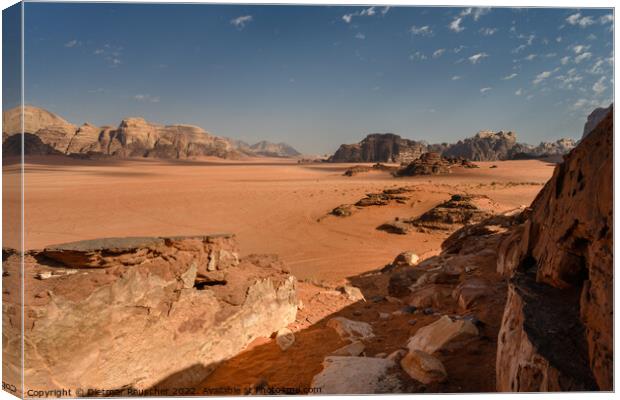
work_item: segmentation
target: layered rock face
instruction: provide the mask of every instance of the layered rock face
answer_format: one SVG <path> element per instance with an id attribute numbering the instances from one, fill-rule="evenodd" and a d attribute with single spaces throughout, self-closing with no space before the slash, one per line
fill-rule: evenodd
<path id="1" fill-rule="evenodd" d="M 78 127 L 69 123 L 60 117 L 48 111 L 27 105 L 24 109 L 24 132 L 37 136 L 43 144 L 47 145 L 62 154 L 80 154 L 93 156 L 98 155 L 118 157 L 140 157 L 174 159 L 183 159 L 201 156 L 215 156 L 225 158 L 237 158 L 244 155 L 271 156 L 284 157 L 300 155 L 297 151 L 284 143 L 274 144 L 267 142 L 260 142 L 252 146 L 243 146 L 232 140 L 212 135 L 197 126 L 179 124 L 175 125 L 160 125 L 151 123 L 141 118 L 125 118 L 116 129 L 108 126 L 98 127 L 87 123 Z M 4 128 L 3 135 L 3 143 L 21 132 L 20 109 L 16 108 L 3 113 Z M 31 151 L 28 147 L 37 143 L 26 142 L 26 154 L 42 154 L 39 146 Z M 14 147 L 6 147 L 7 152 Z"/>
<path id="2" fill-rule="evenodd" d="M 390 133 L 381 134 L 376 133 L 368 135 L 364 140 L 356 144 L 343 144 L 328 161 L 333 162 L 410 162 L 420 157 L 420 155 L 426 151 L 426 143 L 401 138 L 401 136 Z"/>
<path id="3" fill-rule="evenodd" d="M 428 152 L 423 154 L 418 158 L 397 171 L 394 175 L 399 176 L 433 175 L 443 174 L 447 174 L 451 172 L 450 168 L 452 164 L 438 153 L 432 152 Z"/>
<path id="4" fill-rule="evenodd" d="M 25 254 L 24 363 L 26 388 L 100 388 L 105 389 L 182 387 L 199 383 L 215 368 L 216 363 L 235 355 L 254 339 L 268 336 L 294 321 L 297 307 L 295 278 L 288 274 L 281 264 L 270 257 L 253 256 L 239 261 L 235 239 L 230 235 L 193 237 L 103 239 L 64 244 Z M 9 310 L 16 309 L 19 299 L 18 291 L 5 284 L 3 299 L 4 380 L 11 381 L 11 373 L 19 373 L 19 325 Z M 12 253 L 3 263 L 3 281 L 19 275 L 19 257 Z"/>
<path id="5" fill-rule="evenodd" d="M 602 121 L 580 143 L 555 170 L 553 176 L 532 204 L 529 217 L 525 223 L 514 230 L 501 246 L 498 261 L 498 271 L 511 277 L 507 301 L 498 342 L 497 363 L 497 390 L 506 391 L 612 390 L 613 376 L 613 247 L 612 236 L 613 218 L 612 183 L 613 161 L 613 114 L 611 109 Z"/>

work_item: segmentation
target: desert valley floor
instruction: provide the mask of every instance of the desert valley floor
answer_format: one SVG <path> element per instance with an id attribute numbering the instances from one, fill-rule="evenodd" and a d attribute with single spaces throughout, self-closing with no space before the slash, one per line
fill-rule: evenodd
<path id="1" fill-rule="evenodd" d="M 437 320 L 437 313 L 403 313 L 401 300 L 387 296 L 388 278 L 377 272 L 403 251 L 415 252 L 423 260 L 440 254 L 442 243 L 453 231 L 413 231 L 403 236 L 376 229 L 383 222 L 419 216 L 455 194 L 486 195 L 488 208 L 498 214 L 529 205 L 552 175 L 555 165 L 539 160 L 478 162 L 479 168 L 456 168 L 448 175 L 395 178 L 386 172 L 373 171 L 349 177 L 342 173 L 354 164 L 299 164 L 294 160 L 260 158 L 241 161 L 210 159 L 189 161 L 134 160 L 104 161 L 67 159 L 53 157 L 29 157 L 25 166 L 26 249 L 40 249 L 53 244 L 105 237 L 130 236 L 165 236 L 233 233 L 237 236 L 242 257 L 252 254 L 277 254 L 298 280 L 298 296 L 301 301 L 295 322 L 288 326 L 295 334 L 295 344 L 285 353 L 271 338 L 257 339 L 243 352 L 219 365 L 202 384 L 203 388 L 241 387 L 252 388 L 268 383 L 270 387 L 306 388 L 321 370 L 324 357 L 347 344 L 326 322 L 331 318 L 340 316 L 373 324 L 375 338 L 365 341 L 364 355 L 371 356 L 398 351 L 417 330 Z M 489 299 L 473 309 L 477 319 L 487 322 L 475 344 L 441 358 L 451 378 L 445 383 L 421 387 L 401 371 L 401 380 L 411 385 L 400 389 L 406 392 L 456 392 L 495 391 L 495 356 L 499 326 L 506 296 L 505 282 L 495 271 L 495 263 L 486 265 L 482 254 L 478 261 L 484 266 L 476 274 L 491 284 L 486 290 Z M 397 187 L 410 187 L 409 200 L 376 207 L 362 207 L 346 218 L 330 215 L 330 211 L 343 203 L 353 204 L 367 194 Z M 336 289 L 347 283 L 362 289 L 367 301 L 344 295 Z M 5 178 L 15 177 L 18 169 L 5 167 Z M 440 313 L 459 313 L 457 306 L 449 306 Z M 478 262 L 476 256 L 467 262 Z"/>
<path id="2" fill-rule="evenodd" d="M 480 162 L 477 169 L 456 168 L 452 174 L 442 176 L 395 178 L 384 172 L 372 172 L 351 177 L 343 176 L 343 172 L 354 164 L 297 164 L 295 160 L 267 159 L 263 158 L 246 161 L 224 161 L 213 158 L 200 161 L 169 161 L 147 160 L 104 162 L 48 157 L 28 157 L 25 167 L 25 223 L 26 249 L 35 249 L 54 244 L 101 237 L 190 235 L 212 233 L 232 233 L 237 236 L 242 254 L 276 253 L 299 279 L 337 280 L 381 267 L 393 259 L 396 254 L 406 250 L 421 254 L 437 250 L 447 234 L 429 234 L 413 232 L 408 235 L 396 235 L 376 230 L 377 226 L 396 217 L 407 218 L 419 215 L 456 193 L 483 194 L 489 196 L 497 213 L 529 204 L 552 174 L 555 165 L 536 160 L 491 162 Z M 368 207 L 346 219 L 327 215 L 335 207 L 344 203 L 354 203 L 368 193 L 390 188 L 411 185 L 416 189 L 411 202 L 380 207 Z"/>

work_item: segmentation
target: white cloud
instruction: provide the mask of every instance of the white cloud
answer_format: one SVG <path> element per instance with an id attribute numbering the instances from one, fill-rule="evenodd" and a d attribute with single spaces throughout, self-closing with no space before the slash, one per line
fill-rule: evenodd
<path id="1" fill-rule="evenodd" d="M 533 82 L 536 85 L 540 83 L 551 76 L 552 72 L 553 71 L 543 71 L 543 72 L 537 75 Z"/>
<path id="2" fill-rule="evenodd" d="M 479 31 L 482 35 L 486 36 L 490 36 L 495 34 L 498 30 L 498 28 L 492 28 L 486 27 L 488 28 L 481 28 Z"/>
<path id="3" fill-rule="evenodd" d="M 373 6 L 366 9 L 363 9 L 360 13 L 361 16 L 371 16 L 375 15 L 376 11 L 374 6 Z"/>
<path id="4" fill-rule="evenodd" d="M 422 60 L 426 60 L 427 58 L 427 56 L 422 53 L 418 51 L 414 52 L 416 53 L 410 55 L 409 58 L 409 59 L 413 61 Z"/>
<path id="5" fill-rule="evenodd" d="M 355 35 L 356 40 L 357 39 L 364 40 L 366 37 L 363 33 L 359 32 Z"/>
<path id="6" fill-rule="evenodd" d="M 453 76 L 452 76 L 451 80 L 453 81 L 460 80 L 461 78 L 461 76 L 455 75 Z"/>
<path id="7" fill-rule="evenodd" d="M 519 75 L 517 73 L 513 73 L 511 74 L 506 76 L 501 79 L 504 80 L 509 80 L 513 79 Z"/>
<path id="8" fill-rule="evenodd" d="M 597 82 L 596 81 L 592 87 L 592 89 L 597 95 L 601 95 L 607 88 L 604 83 L 607 77 L 603 76 Z"/>
<path id="9" fill-rule="evenodd" d="M 472 64 L 476 64 L 483 59 L 489 56 L 487 54 L 483 52 L 482 52 L 473 55 L 468 58 L 468 59 Z"/>
<path id="10" fill-rule="evenodd" d="M 589 52 L 585 52 L 575 57 L 574 61 L 577 65 L 578 64 L 583 61 L 588 59 L 591 58 L 592 54 Z"/>
<path id="11" fill-rule="evenodd" d="M 79 41 L 74 39 L 75 40 L 71 40 L 63 45 L 65 46 L 63 47 L 71 48 L 76 46 L 79 45 Z"/>
<path id="12" fill-rule="evenodd" d="M 571 68 L 565 75 L 560 75 L 555 78 L 560 81 L 560 87 L 564 89 L 572 90 L 574 88 L 574 84 L 582 81 L 583 77 L 578 74 L 575 68 Z"/>
<path id="13" fill-rule="evenodd" d="M 94 50 L 93 54 L 101 58 L 111 67 L 116 67 L 123 63 L 121 61 L 123 46 L 112 45 L 108 43 L 103 45 L 103 46 Z"/>
<path id="14" fill-rule="evenodd" d="M 524 58 L 525 60 L 530 61 L 534 60 L 537 56 L 536 54 L 530 54 Z"/>
<path id="15" fill-rule="evenodd" d="M 415 35 L 426 36 L 432 36 L 433 32 L 429 25 L 418 27 L 414 25 L 410 28 L 410 32 Z"/>
<path id="16" fill-rule="evenodd" d="M 455 19 L 449 24 L 449 29 L 453 31 L 454 32 L 462 32 L 465 28 L 460 26 L 460 25 L 462 21 L 462 17 L 459 17 Z"/>
<path id="17" fill-rule="evenodd" d="M 566 56 L 562 58 L 561 57 L 560 61 L 562 65 L 566 65 L 570 60 L 570 57 Z"/>
<path id="18" fill-rule="evenodd" d="M 516 96 L 520 96 L 524 93 L 523 89 L 519 88 L 516 92 L 515 90 L 515 94 Z"/>
<path id="19" fill-rule="evenodd" d="M 588 72 L 592 74 L 596 74 L 599 75 L 603 73 L 603 68 L 604 62 L 603 60 L 599 58 L 593 65 Z"/>
<path id="20" fill-rule="evenodd" d="M 604 15 L 599 18 L 599 22 L 604 25 L 604 24 L 611 23 L 614 21 L 614 17 L 613 14 L 608 14 Z"/>
<path id="21" fill-rule="evenodd" d="M 463 45 L 459 45 L 459 46 L 453 49 L 453 51 L 456 55 L 457 54 L 461 51 L 467 47 Z"/>
<path id="22" fill-rule="evenodd" d="M 373 6 L 353 13 L 346 14 L 342 16 L 342 20 L 346 23 L 351 23 L 353 18 L 353 17 L 364 16 L 373 16 L 377 14 L 377 6 Z M 383 16 L 387 14 L 391 7 L 387 6 L 380 9 L 380 14 Z"/>
<path id="23" fill-rule="evenodd" d="M 490 12 L 492 8 L 488 7 L 477 7 L 479 8 L 475 8 L 473 14 L 473 19 L 476 21 L 478 21 L 480 17 Z"/>
<path id="24" fill-rule="evenodd" d="M 230 23 L 238 29 L 243 29 L 245 26 L 247 24 L 253 20 L 253 16 L 249 15 L 243 15 L 245 16 L 240 16 L 231 20 L 230 19 Z"/>
<path id="25" fill-rule="evenodd" d="M 576 45 L 572 47 L 572 48 L 575 54 L 579 54 L 589 49 L 591 47 L 588 45 Z"/>
<path id="26" fill-rule="evenodd" d="M 518 46 L 511 51 L 513 54 L 517 54 L 518 53 L 526 48 L 526 45 L 522 44 Z"/>
<path id="27" fill-rule="evenodd" d="M 566 22 L 567 22 L 571 25 L 577 25 L 581 27 L 582 28 L 584 28 L 590 25 L 594 24 L 594 19 L 593 21 L 592 17 L 587 16 L 583 16 L 579 13 L 575 13 L 577 14 L 573 14 L 566 18 Z"/>
<path id="28" fill-rule="evenodd" d="M 443 49 L 437 49 L 434 53 L 433 51 L 432 57 L 435 58 L 441 57 L 445 51 L 445 49 L 441 48 Z"/>
<path id="29" fill-rule="evenodd" d="M 484 94 L 493 89 L 490 87 L 483 87 L 485 88 L 481 88 L 480 91 L 481 94 Z"/>
<path id="30" fill-rule="evenodd" d="M 148 94 L 138 94 L 134 96 L 134 100 L 142 102 L 158 103 L 160 101 L 160 97 L 158 96 L 152 96 Z"/>

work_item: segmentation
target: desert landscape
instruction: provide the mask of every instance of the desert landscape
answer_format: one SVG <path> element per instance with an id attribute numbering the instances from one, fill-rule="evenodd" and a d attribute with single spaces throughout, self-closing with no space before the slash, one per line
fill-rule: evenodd
<path id="1" fill-rule="evenodd" d="M 242 11 L 235 6 L 77 5 L 55 12 L 54 6 L 31 4 L 37 40 L 28 42 L 29 72 L 49 63 L 49 78 L 25 86 L 29 103 L 3 101 L 3 171 L 2 354 L 3 390 L 21 398 L 174 396 L 392 394 L 404 393 L 613 392 L 613 158 L 614 108 L 607 76 L 614 65 L 606 40 L 613 32 L 613 15 L 606 10 L 522 10 L 479 8 L 434 8 L 249 6 Z M 82 38 L 76 16 L 102 27 L 122 27 L 115 18 L 134 18 L 141 34 L 103 30 Z M 183 27 L 169 37 L 151 30 L 163 22 Z M 87 69 L 88 75 L 65 76 L 68 59 Z M 49 57 L 46 32 L 64 58 Z M 325 31 L 313 36 L 304 29 L 320 21 Z M 561 23 L 560 35 L 548 28 L 550 15 Z M 355 51 L 342 57 L 345 39 L 354 42 Z M 467 39 L 453 49 L 455 34 Z M 316 59 L 333 61 L 326 70 Z M 537 35 L 527 26 L 537 19 Z M 362 90 L 364 78 L 373 84 Z"/>
<path id="2" fill-rule="evenodd" d="M 485 133 L 459 143 L 478 142 L 473 148 L 499 149 L 467 158 L 421 152 L 410 162 L 400 160 L 403 154 L 410 156 L 409 147 L 393 146 L 391 135 L 374 135 L 371 145 L 366 139 L 358 146 L 369 158 L 352 163 L 250 154 L 226 158 L 209 155 L 193 157 L 127 157 L 66 153 L 54 149 L 67 140 L 49 139 L 53 125 L 33 125 L 35 145 L 25 142 L 25 278 L 26 336 L 34 351 L 26 353 L 27 381 L 36 388 L 54 383 L 86 390 L 85 395 L 297 393 L 484 392 L 494 391 L 595 390 L 611 388 L 610 339 L 599 336 L 610 327 L 611 269 L 611 158 L 612 108 L 602 120 L 595 111 L 584 129 L 584 140 L 576 147 L 506 161 L 504 134 Z M 564 313 L 575 319 L 565 328 L 573 332 L 577 323 L 584 341 L 570 342 L 584 359 L 565 360 L 548 353 L 558 344 L 539 343 L 538 333 L 548 322 L 544 313 Z M 598 218 L 588 213 L 563 228 L 554 220 L 559 241 L 569 247 L 555 256 L 540 238 L 528 245 L 550 216 L 550 204 L 560 216 L 580 203 L 574 196 L 590 196 L 588 191 L 596 192 Z M 552 297 L 580 299 L 583 289 L 598 293 L 580 307 L 594 312 L 554 309 Z M 17 337 L 16 290 L 5 289 L 5 329 Z M 18 277 L 16 253 L 5 241 L 5 288 Z M 12 138 L 21 134 L 5 135 L 5 181 L 19 173 L 18 164 L 11 164 Z M 142 130 L 135 129 L 119 142 L 141 146 Z M 550 301 L 548 309 L 528 311 L 527 304 L 539 297 Z M 69 327 L 96 308 L 101 316 L 85 325 Z M 44 120 L 47 111 L 30 107 L 31 122 Z M 13 370 L 10 345 L 5 347 L 5 375 Z M 530 275 L 528 259 L 542 256 L 536 275 Z M 64 343 L 84 346 L 70 356 L 63 352 Z M 521 293 L 521 285 L 540 285 L 539 291 Z M 594 149 L 602 156 L 594 160 L 579 156 Z M 589 233 L 602 219 L 607 221 L 600 234 Z M 575 261 L 589 272 L 586 286 Z M 19 198 L 11 198 L 5 189 L 5 204 L 19 204 Z M 121 362 L 114 353 L 134 354 Z M 111 372 L 100 373 L 102 361 Z M 140 331 L 140 342 L 129 339 Z M 542 328 L 527 327 L 542 320 Z M 207 311 L 215 301 L 217 312 Z"/>

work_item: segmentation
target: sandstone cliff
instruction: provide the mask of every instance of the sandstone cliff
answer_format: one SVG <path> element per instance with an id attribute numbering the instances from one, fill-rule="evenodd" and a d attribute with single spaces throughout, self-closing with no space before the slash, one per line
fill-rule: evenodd
<path id="1" fill-rule="evenodd" d="M 332 162 L 410 162 L 418 158 L 422 153 L 426 152 L 426 143 L 401 138 L 400 136 L 390 133 L 381 134 L 376 133 L 369 135 L 359 143 L 355 144 L 343 144 L 328 160 Z"/>
<path id="2" fill-rule="evenodd" d="M 553 176 L 533 202 L 526 222 L 514 230 L 501 246 L 498 261 L 498 271 L 510 277 L 507 302 L 499 335 L 496 366 L 498 391 L 613 390 L 613 249 L 612 236 L 613 218 L 612 183 L 613 161 L 613 114 L 611 109 L 605 117 L 555 169 Z"/>
<path id="3" fill-rule="evenodd" d="M 541 158 L 565 155 L 577 144 L 573 139 L 563 138 L 553 142 L 542 142 L 537 146 L 517 142 L 515 133 L 501 131 L 497 132 L 489 131 L 481 131 L 474 136 L 454 143 L 428 144 L 422 141 L 412 141 L 393 134 L 370 134 L 358 144 L 343 144 L 328 161 L 333 162 L 388 162 L 409 163 L 419 158 L 423 153 L 430 152 L 437 153 L 447 158 L 456 158 L 474 161 L 494 161 L 499 160 Z"/>
<path id="4" fill-rule="evenodd" d="M 175 125 L 160 125 L 151 123 L 141 118 L 126 118 L 115 128 L 108 126 L 99 127 L 86 123 L 78 127 L 69 123 L 57 115 L 45 110 L 27 105 L 24 109 L 24 132 L 37 136 L 43 144 L 47 145 L 61 154 L 98 155 L 123 158 L 128 157 L 139 157 L 173 159 L 183 159 L 201 156 L 215 156 L 225 158 L 238 158 L 244 155 L 285 157 L 299 155 L 297 151 L 284 143 L 274 144 L 267 142 L 260 142 L 253 146 L 240 146 L 233 140 L 212 135 L 197 126 L 179 124 Z M 3 143 L 21 131 L 20 108 L 14 108 L 3 113 Z M 26 154 L 41 154 L 41 146 L 31 149 L 25 149 Z M 20 150 L 14 146 L 6 147 L 5 154 L 12 155 L 9 150 Z M 30 141 L 24 145 L 29 146 L 37 143 Z"/>
<path id="5" fill-rule="evenodd" d="M 202 237 L 138 238 L 103 239 L 64 244 L 26 253 L 24 275 L 24 340 L 26 344 L 24 351 L 25 382 L 29 388 L 136 388 L 191 387 L 204 379 L 219 362 L 235 355 L 254 339 L 268 336 L 294 321 L 297 309 L 296 280 L 274 258 L 255 256 L 239 260 L 235 238 L 229 234 Z M 19 256 L 13 252 L 5 252 L 3 259 L 3 381 L 17 382 L 21 367 L 19 308 Z"/>

